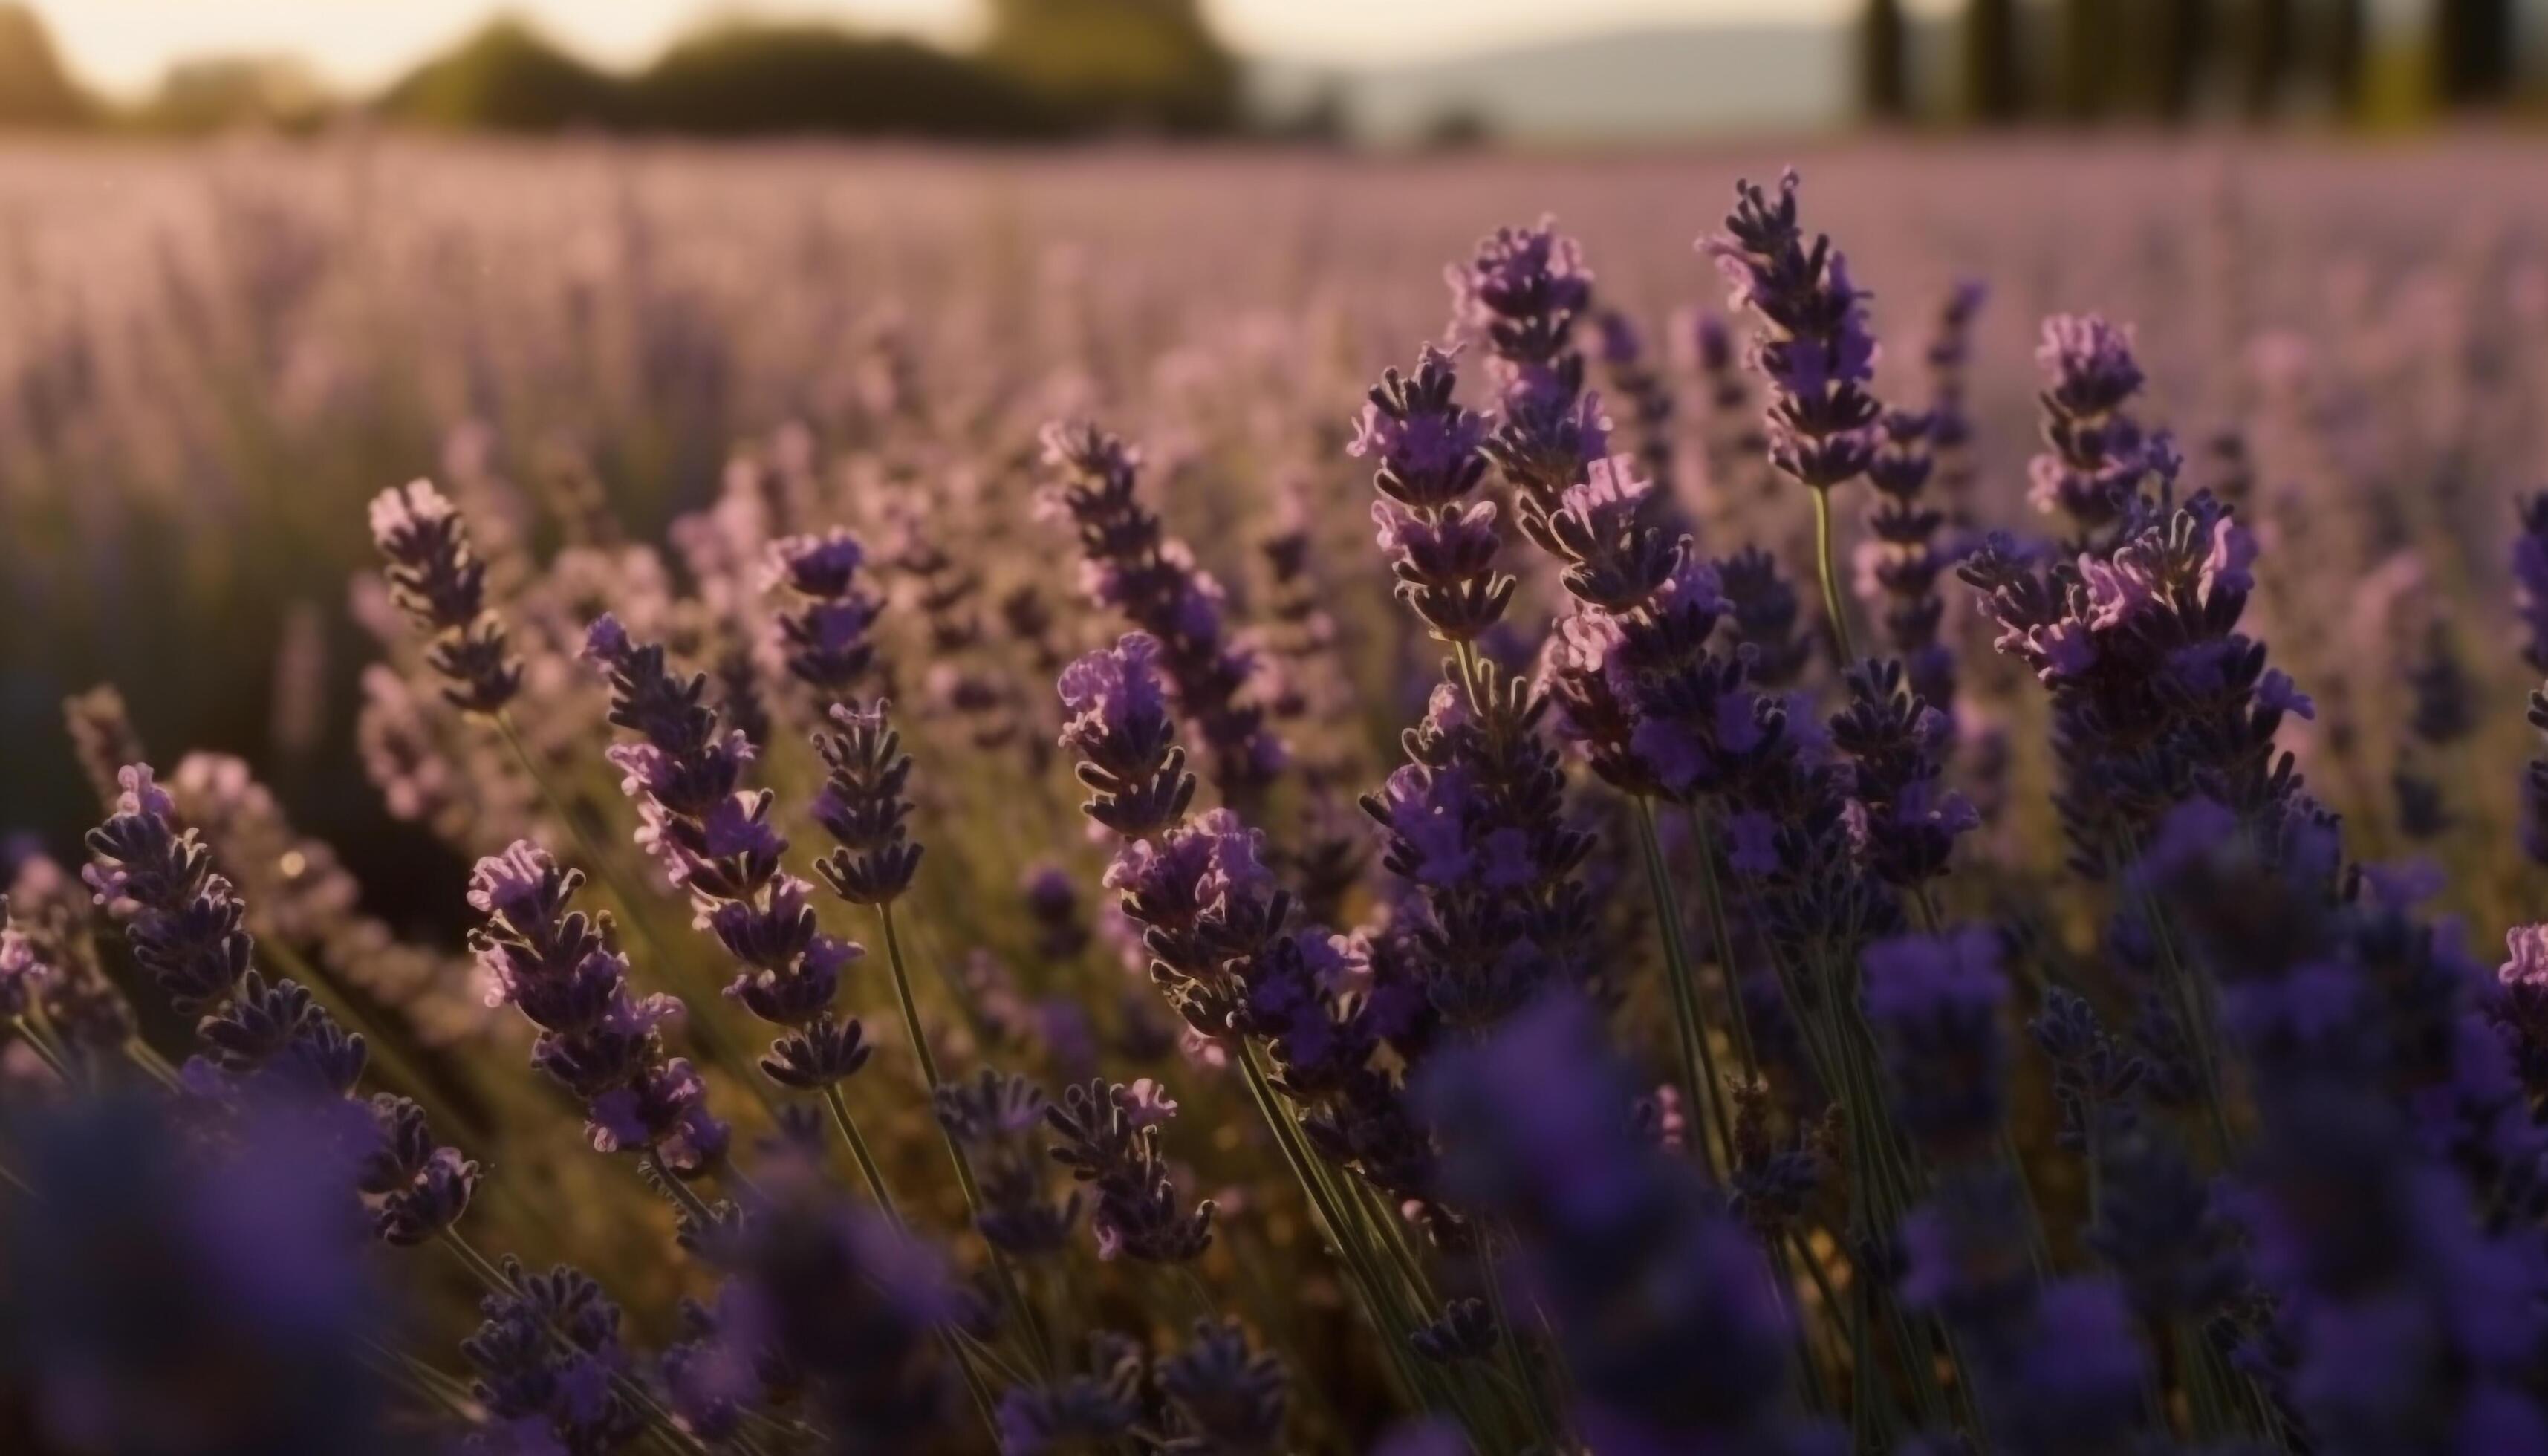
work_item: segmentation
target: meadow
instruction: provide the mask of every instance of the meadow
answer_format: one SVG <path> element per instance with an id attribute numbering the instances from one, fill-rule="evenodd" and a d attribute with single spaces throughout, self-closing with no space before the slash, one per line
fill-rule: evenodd
<path id="1" fill-rule="evenodd" d="M 949 151 L 582 142 L 9 147 L 0 156 L 0 1449 L 72 1452 L 655 1451 L 2466 1453 L 2548 1451 L 2548 150 L 2475 134 L 2376 146 L 2259 138 L 1833 142 L 1663 155 L 1359 158 L 1270 150 Z"/>

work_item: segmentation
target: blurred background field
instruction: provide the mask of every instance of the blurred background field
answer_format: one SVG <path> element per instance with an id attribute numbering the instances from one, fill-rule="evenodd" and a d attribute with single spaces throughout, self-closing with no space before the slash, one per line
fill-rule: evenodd
<path id="1" fill-rule="evenodd" d="M 20 770 L 0 783 L 0 820 L 63 843 L 94 808 L 58 727 L 62 696 L 102 680 L 125 689 L 146 741 L 243 753 L 402 914 L 456 903 L 457 878 L 387 873 L 423 844 L 388 824 L 358 773 L 357 676 L 380 648 L 349 613 L 349 586 L 370 560 L 359 502 L 390 481 L 486 477 L 528 500 L 561 474 L 596 482 L 639 541 L 713 500 L 724 466 L 807 430 L 828 470 L 874 469 L 988 498 L 1032 549 L 981 566 L 1071 593 L 1026 514 L 1035 425 L 1088 406 L 1193 466 L 1166 503 L 1238 592 L 1257 577 L 1250 547 L 1296 476 L 1333 500 L 1338 576 L 1380 611 L 1386 575 L 1362 542 L 1359 470 L 1336 448 L 1364 381 L 1442 325 L 1438 262 L 1495 222 L 1555 212 L 1596 259 L 1605 299 L 1642 326 L 1684 404 L 1674 448 L 1695 458 L 1711 428 L 1685 311 L 1717 305 L 1717 282 L 1689 248 L 1731 177 L 1808 167 L 1887 335 L 1918 335 L 1954 277 L 1987 278 L 1996 294 L 1975 337 L 1983 520 L 2023 523 L 2036 318 L 2069 308 L 2137 319 L 2165 416 L 2192 445 L 2232 429 L 2254 441 L 2259 484 L 2319 547 L 2274 556 L 2281 570 L 2353 583 L 2413 571 L 2418 591 L 2499 603 L 2510 495 L 2540 479 L 2548 165 L 2529 139 L 2509 134 L 2354 145 L 2314 138 L 1877 140 L 1717 146 L 1662 157 L 1415 156 L 1127 149 L 1042 155 L 587 138 L 518 146 L 390 136 L 170 146 L 17 141 L 0 153 L 0 281 L 11 325 L 0 339 L 0 732 Z M 2301 620 L 2277 639 L 2318 626 L 2330 673 L 2361 669 L 2354 630 Z M 2470 650 L 2515 702 L 2518 660 L 2489 641 Z M 937 420 L 921 439 L 877 443 L 902 410 Z M 1882 368 L 1911 388 L 1920 356 L 1904 346 Z M 2374 784 L 2393 745 L 2356 743 Z M 2313 592 L 2311 612 L 2371 604 Z"/>

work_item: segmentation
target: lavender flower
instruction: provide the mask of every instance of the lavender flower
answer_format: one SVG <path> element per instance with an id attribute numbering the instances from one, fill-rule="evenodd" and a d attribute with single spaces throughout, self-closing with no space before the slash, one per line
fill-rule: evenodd
<path id="1" fill-rule="evenodd" d="M 14 1449 L 177 1452 L 304 1452 L 381 1450 L 396 1401 L 359 1352 L 384 1332 L 385 1304 L 363 1252 L 364 1227 L 349 1199 L 349 1148 L 339 1120 L 280 1109 L 256 1109 L 216 1138 L 198 1138 L 181 1105 L 111 1094 L 53 1105 L 13 1105 L 8 1161 L 16 1183 L 0 1201 L 0 1358 L 12 1391 Z"/>
<path id="2" fill-rule="evenodd" d="M 2266 647 L 2235 630 L 2253 586 L 2256 539 L 2211 495 L 2200 493 L 2172 509 L 2137 496 L 2104 518 L 2117 532 L 2105 546 L 2048 566 L 1996 533 L 1957 572 L 1985 595 L 1980 608 L 1999 626 L 1995 649 L 2028 665 L 2050 690 L 2064 782 L 2058 803 L 2079 868 L 2097 874 L 2115 863 L 2118 843 L 2146 833 L 2155 809 L 2198 794 L 2228 805 L 2279 836 L 2283 823 L 2306 824 L 2321 813 L 2305 795 L 2273 736 L 2286 714 L 2314 717 L 2315 706 L 2284 673 L 2266 668 Z M 2046 395 L 2048 408 L 2109 398 L 2119 386 L 2084 366 Z M 2120 378 L 2133 377 L 2123 361 L 2097 366 Z"/>
<path id="3" fill-rule="evenodd" d="M 1029 870 L 1020 887 L 1025 906 L 1038 931 L 1037 955 L 1055 965 L 1073 961 L 1085 951 L 1092 936 L 1081 914 L 1076 887 L 1068 872 L 1053 864 L 1045 864 Z"/>
<path id="4" fill-rule="evenodd" d="M 2041 511 L 2066 514 L 2082 544 L 2112 541 L 2139 523 L 2141 493 L 2154 483 L 2163 509 L 2181 462 L 2166 432 L 2147 432 L 2127 408 L 2144 383 L 2129 328 L 2119 328 L 2096 317 L 2056 316 L 2046 320 L 2037 358 L 2050 380 L 2042 398 L 2048 451 L 2030 461 L 2030 498 Z"/>
<path id="5" fill-rule="evenodd" d="M 1888 884 L 1918 894 L 1929 881 L 1944 873 L 1956 838 L 1979 826 L 1979 816 L 1959 793 L 1941 787 L 1953 731 L 1947 715 L 1906 685 L 1901 665 L 1887 661 L 1867 663 L 1848 673 L 1851 705 L 1830 721 L 1833 745 L 1850 757 L 1853 769 L 1847 814 L 1851 838 L 1867 870 Z"/>
<path id="6" fill-rule="evenodd" d="M 463 709 L 490 714 L 500 712 L 521 689 L 522 666 L 509 650 L 503 624 L 485 604 L 485 566 L 473 553 L 466 527 L 453 504 L 428 482 L 420 480 L 382 493 L 370 504 L 370 524 L 376 545 L 389 563 L 387 573 L 396 602 L 427 637 L 426 663 L 445 680 L 445 698 Z"/>
<path id="7" fill-rule="evenodd" d="M 130 1002 L 100 964 L 93 928 L 97 913 L 86 888 L 41 854 L 21 863 L 5 897 L 7 922 L 0 936 L 0 1008 L 35 1009 L 75 1059 L 98 1063 L 121 1054 L 134 1035 L 135 1021 Z"/>
<path id="8" fill-rule="evenodd" d="M 713 1170 L 725 1152 L 730 1131 L 708 1111 L 705 1086 L 687 1059 L 666 1055 L 659 1028 L 683 1013 L 680 1002 L 666 995 L 634 996 L 627 983 L 628 965 L 608 915 L 591 917 L 571 905 L 586 879 L 581 871 L 561 866 L 540 847 L 526 841 L 479 862 L 470 881 L 469 903 L 487 918 L 471 942 L 501 1002 L 512 1004 L 539 1030 L 531 1060 L 585 1104 L 588 1137 L 596 1150 L 646 1152 L 679 1176 L 691 1177 Z"/>
<path id="9" fill-rule="evenodd" d="M 135 959 L 182 1014 L 195 1014 L 226 1001 L 248 969 L 252 941 L 240 926 L 245 911 L 228 882 L 211 870 L 211 854 L 193 833 L 179 834 L 172 823 L 174 803 L 145 764 L 124 768 L 114 814 L 88 837 L 93 862 L 81 873 L 103 906 L 124 911 Z"/>
<path id="10" fill-rule="evenodd" d="M 1820 234 L 1808 245 L 1799 225 L 1796 198 L 1799 179 L 1791 169 L 1782 175 L 1775 201 L 1753 183 L 1738 183 L 1736 207 L 1726 220 L 1726 231 L 1702 239 L 1698 248 L 1713 258 L 1732 289 L 1729 304 L 1750 312 L 1764 327 L 1753 343 L 1751 364 L 1772 385 L 1766 428 L 1771 459 L 1783 473 L 1820 492 L 1862 475 L 1870 457 L 1877 405 L 1867 393 L 1877 349 L 1866 321 L 1863 293 L 1852 285 L 1845 258 Z"/>
<path id="11" fill-rule="evenodd" d="M 133 955 L 181 1014 L 196 1016 L 195 1035 L 205 1049 L 185 1066 L 181 1085 L 201 1096 L 322 1110 L 319 1116 L 345 1109 L 346 1136 L 370 1147 L 356 1176 L 381 1237 L 398 1245 L 419 1242 L 455 1223 L 468 1208 L 480 1168 L 451 1148 L 434 1146 L 419 1109 L 405 1099 L 386 1095 L 346 1109 L 368 1061 L 363 1038 L 345 1030 L 297 981 L 268 978 L 253 965 L 254 942 L 242 927 L 247 913 L 228 880 L 210 871 L 210 856 L 194 830 L 176 830 L 173 802 L 145 764 L 126 767 L 115 814 L 88 835 L 92 859 L 82 873 L 100 904 L 122 919 Z"/>
<path id="12" fill-rule="evenodd" d="M 2534 863 L 2548 864 L 2548 753 L 2530 760 L 2525 767 L 2519 835 L 2522 849 Z M 2526 716 L 2531 728 L 2543 735 L 2548 735 L 2548 687 L 2531 692 Z"/>
<path id="13" fill-rule="evenodd" d="M 1704 390 L 1706 462 L 1712 498 L 1722 505 L 1747 494 L 1745 487 L 1766 491 L 1772 479 L 1761 467 L 1766 464 L 1768 443 L 1760 427 L 1761 413 L 1748 408 L 1752 397 L 1732 333 L 1723 318 L 1707 311 L 1689 310 L 1675 332 L 1676 351 L 1684 368 L 1696 375 Z"/>
<path id="14" fill-rule="evenodd" d="M 621 788 L 639 807 L 636 843 L 658 861 L 670 881 L 704 902 L 748 897 L 775 876 L 785 842 L 769 822 L 772 794 L 740 788 L 742 769 L 757 756 L 747 737 L 733 730 L 720 732 L 717 712 L 705 704 L 706 675 L 682 678 L 670 671 L 662 644 L 634 644 L 615 618 L 605 614 L 591 624 L 584 655 L 605 673 L 611 687 L 610 723 L 639 734 L 640 743 L 614 745 L 605 755 L 623 774 Z"/>
<path id="15" fill-rule="evenodd" d="M 765 575 L 769 588 L 785 588 L 794 605 L 775 616 L 780 652 L 790 674 L 826 701 L 845 695 L 871 671 L 876 651 L 869 632 L 882 606 L 859 579 L 866 554 L 856 536 L 835 528 L 821 535 L 792 536 L 770 543 Z"/>
<path id="16" fill-rule="evenodd" d="M 2489 980 L 2460 951 L 2453 931 L 2417 923 L 2410 909 L 2373 900 L 2330 901 L 2321 867 L 2200 829 L 2220 816 L 2186 808 L 2159 882 L 2182 910 L 2198 957 L 2221 983 L 2221 1020 L 2245 1066 L 2262 1129 L 2242 1204 L 2259 1283 L 2276 1298 L 2271 1324 L 2258 1334 L 2249 1361 L 2330 1450 L 2369 1452 L 2450 1442 L 2462 1431 L 2513 1432 L 2516 1447 L 2548 1424 L 2523 1376 L 2543 1334 L 2536 1302 L 2541 1287 L 2536 1236 L 2476 1215 L 2478 1208 L 2539 1207 L 2543 1138 L 2529 1116 L 2516 1065 L 2478 1002 Z M 2315 1217 L 2330 1205 L 2352 1211 L 2339 1225 Z M 2496 1025 L 2520 1029 L 2504 998 Z"/>
<path id="17" fill-rule="evenodd" d="M 923 847 L 910 841 L 905 823 L 914 805 L 903 796 L 912 765 L 885 717 L 886 704 L 880 700 L 869 709 L 835 703 L 828 712 L 838 731 L 814 735 L 814 745 L 827 770 L 826 785 L 813 804 L 812 815 L 839 846 L 816 864 L 816 870 L 840 898 L 855 905 L 888 906 L 908 889 L 922 857 Z"/>
<path id="18" fill-rule="evenodd" d="M 2535 670 L 2548 674 L 2548 492 L 2542 492 L 2520 500 L 2517 511 L 2519 530 L 2514 539 L 2511 551 L 2514 603 L 2525 633 L 2524 660 Z"/>
<path id="19" fill-rule="evenodd" d="M 960 1301 L 940 1252 L 874 1215 L 845 1205 L 805 1169 L 780 1169 L 766 1185 L 771 1196 L 719 1253 L 736 1285 L 719 1323 L 735 1356 L 771 1362 L 804 1392 L 800 1410 L 842 1448 L 884 1453 L 916 1453 L 943 1447 L 956 1401 L 952 1367 L 936 1334 L 960 1313 Z"/>
<path id="20" fill-rule="evenodd" d="M 1798 628 L 1802 606 L 1794 588 L 1780 576 L 1775 558 L 1756 547 L 1749 547 L 1712 563 L 1720 591 L 1726 601 L 1735 641 L 1750 653 L 1745 677 L 1765 689 L 1777 690 L 1794 686 L 1812 658 L 1812 639 Z"/>
<path id="21" fill-rule="evenodd" d="M 1075 1191 L 1059 1201 L 1048 1197 L 1045 1176 L 1050 1164 L 1042 1145 L 1031 1135 L 1045 1125 L 1051 1106 L 1042 1091 L 1023 1077 L 1003 1075 L 985 1066 L 969 1081 L 941 1084 L 933 1098 L 933 1110 L 943 1130 L 966 1151 L 980 1189 L 981 1205 L 975 1228 L 995 1250 L 1022 1257 L 1047 1256 L 1061 1251 L 1081 1210 L 1081 1197 Z"/>
<path id="22" fill-rule="evenodd" d="M 1090 1226 L 1101 1258 L 1129 1257 L 1148 1263 L 1187 1263 L 1200 1256 L 1212 1241 L 1215 1204 L 1208 1199 L 1186 1212 L 1159 1148 L 1160 1125 L 1124 1085 L 1095 1081 L 1066 1088 L 1062 1102 L 1045 1109 L 1044 1116 L 1059 1140 L 1049 1151 L 1094 1195 Z"/>
<path id="23" fill-rule="evenodd" d="M 1653 364 L 1635 323 L 1620 311 L 1605 309 L 1595 314 L 1599 358 L 1614 394 L 1630 404 L 1636 455 L 1646 474 L 1658 483 L 1660 497 L 1667 501 L 1673 500 L 1675 459 L 1674 437 L 1675 402 L 1670 385 Z"/>
<path id="24" fill-rule="evenodd" d="M 1153 640 L 1156 661 L 1171 690 L 1177 711 L 1189 721 L 1211 755 L 1212 776 L 1226 801 L 1244 808 L 1262 794 L 1284 764 L 1284 747 L 1263 728 L 1264 709 L 1248 697 L 1258 668 L 1253 655 L 1230 639 L 1221 586 L 1197 566 L 1186 544 L 1166 537 L 1161 522 L 1137 498 L 1139 453 L 1094 426 L 1053 424 L 1044 431 L 1045 460 L 1059 476 L 1042 499 L 1044 513 L 1073 523 L 1085 558 L 1083 580 L 1091 599 L 1119 611 Z"/>
<path id="25" fill-rule="evenodd" d="M 1481 240 L 1470 263 L 1445 270 L 1453 301 L 1452 335 L 1483 337 L 1494 359 L 1501 416 L 1485 448 L 1520 493 L 1523 507 L 1551 511 L 1588 463 L 1607 456 L 1607 421 L 1595 397 L 1584 391 L 1585 361 L 1574 345 L 1574 327 L 1592 305 L 1592 274 L 1584 267 L 1579 244 L 1556 230 L 1552 217 L 1531 228 L 1504 228 Z"/>
<path id="26" fill-rule="evenodd" d="M 1102 1331 L 1090 1338 L 1089 1374 L 1075 1374 L 1052 1386 L 1015 1386 L 1000 1399 L 998 1429 L 1001 1456 L 1039 1456 L 1101 1447 L 1127 1438 L 1145 1412 L 1146 1362 L 1138 1346 L 1121 1336 Z"/>
<path id="27" fill-rule="evenodd" d="M 535 1274 L 508 1257 L 502 1266 L 506 1290 L 488 1296 L 482 1305 L 483 1322 L 460 1346 L 479 1374 L 471 1389 L 502 1432 L 496 1449 L 524 1449 L 523 1440 L 545 1434 L 559 1451 L 607 1453 L 630 1445 L 645 1429 L 648 1414 L 623 1392 L 631 1363 L 620 1337 L 621 1311 L 590 1276 L 566 1264 Z"/>
<path id="28" fill-rule="evenodd" d="M 1914 692 L 1934 708 L 1952 712 L 1955 686 L 1953 657 L 1938 635 L 1945 608 L 1936 584 L 1947 563 L 1936 542 L 1946 514 L 1922 500 L 1936 464 L 1931 449 L 1937 438 L 1937 416 L 1896 410 L 1887 412 L 1878 423 L 1881 442 L 1869 459 L 1866 473 L 1875 498 L 1865 516 L 1871 539 L 1861 543 L 1858 554 L 1859 595 L 1875 608 L 1887 644 L 1904 665 Z"/>
<path id="29" fill-rule="evenodd" d="M 1069 717 L 1059 742 L 1083 757 L 1078 775 L 1095 795 L 1082 809 L 1095 824 L 1133 841 L 1148 838 L 1184 816 L 1197 782 L 1184 769 L 1184 749 L 1177 744 L 1158 668 L 1159 642 L 1145 633 L 1125 634 L 1113 649 L 1080 658 L 1060 675 L 1057 687 Z"/>
<path id="30" fill-rule="evenodd" d="M 1971 456 L 1972 424 L 1968 411 L 1967 395 L 1971 324 L 1989 296 L 1986 286 L 1977 279 L 1958 279 L 1943 301 L 1926 355 L 1931 387 L 1927 413 L 1931 421 L 1930 440 L 1937 460 L 1935 474 L 1950 521 L 1960 529 L 1969 524 L 1976 471 Z"/>
<path id="31" fill-rule="evenodd" d="M 1514 578 L 1495 570 L 1501 543 L 1495 503 L 1471 499 L 1485 471 L 1485 420 L 1455 404 L 1452 356 L 1427 346 L 1411 378 L 1390 369 L 1370 394 L 1347 453 L 1376 461 L 1374 483 L 1383 498 L 1372 509 L 1396 583 L 1396 595 L 1443 641 L 1471 642 L 1501 619 L 1516 589 Z"/>
<path id="32" fill-rule="evenodd" d="M 1195 1456 L 1256 1456 L 1282 1448 L 1288 1412 L 1288 1377 L 1278 1359 L 1267 1353 L 1252 1351 L 1236 1321 L 1197 1321 L 1187 1348 L 1158 1364 L 1157 1381 L 1174 1413 L 1177 1432 L 1163 1449 Z"/>
<path id="33" fill-rule="evenodd" d="M 1437 686 L 1425 719 L 1406 740 L 1411 762 L 1393 774 L 1383 791 L 1365 796 L 1363 806 L 1389 833 L 1382 864 L 1419 892 L 1426 916 L 1413 937 L 1423 964 L 1422 979 L 1435 1011 L 1453 1026 L 1483 1028 L 1510 1013 L 1551 981 L 1580 983 L 1592 969 L 1582 954 L 1591 934 L 1591 902 L 1574 872 L 1591 849 L 1590 839 L 1565 822 L 1562 774 L 1556 754 L 1532 731 L 1552 700 L 1516 680 L 1483 692 L 1488 715 L 1482 722 L 1458 686 Z"/>

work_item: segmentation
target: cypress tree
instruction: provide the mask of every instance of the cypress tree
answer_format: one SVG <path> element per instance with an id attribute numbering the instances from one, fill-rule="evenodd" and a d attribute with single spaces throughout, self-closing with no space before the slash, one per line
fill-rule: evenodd
<path id="1" fill-rule="evenodd" d="M 1968 0 L 1961 29 L 1961 86 L 1967 118 L 1983 124 L 2004 125 L 2019 119 L 2026 105 L 2020 78 L 2016 0 Z"/>
<path id="2" fill-rule="evenodd" d="M 1907 46 L 1908 38 L 1899 0 L 1867 0 L 1860 32 L 1861 103 L 1868 120 L 1894 124 L 1906 120 L 1910 112 Z"/>

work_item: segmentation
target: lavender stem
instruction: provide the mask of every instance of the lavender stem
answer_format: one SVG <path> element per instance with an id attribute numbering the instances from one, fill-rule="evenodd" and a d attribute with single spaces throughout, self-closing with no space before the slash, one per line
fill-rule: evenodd
<path id="1" fill-rule="evenodd" d="M 1846 599 L 1840 589 L 1835 557 L 1834 515 L 1830 500 L 1830 488 L 1814 488 L 1810 493 L 1814 504 L 1817 565 L 1824 604 L 1841 670 L 1848 671 L 1857 661 L 1847 616 Z"/>

